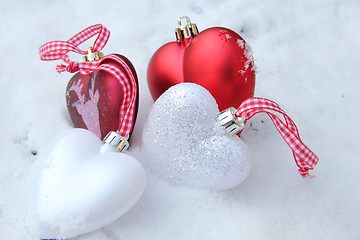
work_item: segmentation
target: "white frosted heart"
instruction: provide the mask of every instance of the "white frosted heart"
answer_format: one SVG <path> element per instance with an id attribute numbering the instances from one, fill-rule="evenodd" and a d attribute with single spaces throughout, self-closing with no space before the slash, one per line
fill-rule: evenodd
<path id="1" fill-rule="evenodd" d="M 126 212 L 135 204 L 142 194 L 145 186 L 145 175 L 143 167 L 135 158 L 127 154 L 118 152 L 108 144 L 103 145 L 95 134 L 85 129 L 72 129 L 55 138 L 48 147 L 46 152 L 40 155 L 37 188 L 35 195 L 34 207 L 38 220 L 41 237 L 47 239 L 58 238 L 69 238 L 98 229 L 114 221 Z"/>
<path id="2" fill-rule="evenodd" d="M 247 176 L 250 170 L 251 165 L 249 152 L 244 142 L 237 136 L 230 136 L 220 125 L 217 119 L 219 112 L 216 101 L 206 89 L 193 83 L 181 83 L 170 88 L 156 100 L 149 113 L 145 123 L 142 138 L 142 151 L 143 161 L 146 166 L 151 169 L 153 173 L 173 183 L 197 188 L 201 188 L 215 190 L 225 190 L 236 186 L 242 182 Z"/>

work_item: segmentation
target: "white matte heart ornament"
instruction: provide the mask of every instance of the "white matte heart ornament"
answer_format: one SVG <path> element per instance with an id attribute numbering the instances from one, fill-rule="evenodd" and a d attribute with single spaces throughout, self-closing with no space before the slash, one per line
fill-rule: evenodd
<path id="1" fill-rule="evenodd" d="M 39 169 L 35 194 L 34 208 L 37 215 L 41 237 L 46 239 L 61 238 L 69 238 L 98 229 L 114 221 L 126 212 L 135 204 L 142 194 L 145 186 L 145 175 L 143 167 L 136 159 L 128 154 L 116 152 L 116 149 L 108 144 L 103 144 L 94 133 L 83 129 L 71 129 L 54 139 L 52 143 L 48 146 L 47 151 L 40 155 L 39 164 Z"/>
<path id="2" fill-rule="evenodd" d="M 229 135 L 220 124 L 217 117 L 219 113 L 216 101 L 206 89 L 194 83 L 181 83 L 170 88 L 159 97 L 151 108 L 146 122 L 145 122 L 142 139 L 142 154 L 145 164 L 157 175 L 173 183 L 198 188 L 214 190 L 226 190 L 234 187 L 241 183 L 248 175 L 251 165 L 249 152 L 244 142 L 237 135 Z"/>

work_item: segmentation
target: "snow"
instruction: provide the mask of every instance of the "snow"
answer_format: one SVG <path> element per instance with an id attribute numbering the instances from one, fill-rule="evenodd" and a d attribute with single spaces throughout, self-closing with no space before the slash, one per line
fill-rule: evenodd
<path id="1" fill-rule="evenodd" d="M 257 71 L 255 95 L 275 100 L 292 118 L 299 128 L 302 139 L 321 159 L 313 173 L 317 178 L 303 179 L 299 176 L 290 151 L 266 115 L 256 116 L 247 126 L 241 136 L 249 148 L 252 158 L 252 169 L 247 179 L 236 188 L 222 192 L 199 190 L 171 185 L 148 172 L 146 189 L 141 199 L 129 212 L 113 223 L 97 231 L 74 238 L 78 240 L 113 239 L 317 239 L 360 239 L 360 189 L 358 185 L 360 164 L 358 143 L 360 114 L 358 110 L 360 82 L 358 78 L 360 74 L 360 30 L 358 26 L 360 19 L 360 2 L 356 0 L 314 0 L 294 1 L 236 0 L 160 1 L 142 1 L 138 0 L 123 2 L 110 0 L 105 3 L 90 1 L 20 1 L 0 0 L 0 84 L 1 134 L 0 143 L 2 155 L 0 159 L 0 239 L 38 239 L 31 230 L 31 224 L 27 220 L 30 209 L 27 200 L 32 169 L 38 158 L 37 152 L 44 148 L 55 136 L 72 127 L 65 105 L 65 89 L 71 74 L 66 73 L 58 74 L 55 70 L 56 62 L 43 62 L 39 60 L 38 49 L 41 44 L 54 40 L 65 40 L 86 27 L 100 22 L 112 32 L 104 53 L 119 53 L 128 57 L 136 68 L 140 82 L 140 105 L 137 124 L 132 138 L 130 154 L 141 159 L 141 133 L 147 113 L 153 103 L 146 82 L 147 65 L 153 53 L 162 45 L 175 39 L 173 31 L 177 24 L 177 18 L 186 14 L 197 25 L 200 31 L 213 26 L 223 26 L 238 32 L 250 45 L 254 54 Z M 88 42 L 80 46 L 85 50 L 92 43 Z M 70 55 L 73 60 L 80 60 L 80 56 Z"/>

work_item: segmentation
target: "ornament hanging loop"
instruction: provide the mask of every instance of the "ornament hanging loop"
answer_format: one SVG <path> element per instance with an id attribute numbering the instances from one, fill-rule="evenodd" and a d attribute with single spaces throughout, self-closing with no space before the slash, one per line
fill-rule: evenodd
<path id="1" fill-rule="evenodd" d="M 199 32 L 196 24 L 192 23 L 191 22 L 188 16 L 183 16 L 179 18 L 178 19 L 178 28 L 175 29 L 175 32 L 177 41 L 179 41 L 182 39 L 188 39 L 197 35 Z M 182 24 L 182 20 L 185 19 L 186 23 L 187 24 Z"/>
<path id="2" fill-rule="evenodd" d="M 191 25 L 191 22 L 189 17 L 187 16 L 181 16 L 183 17 L 179 17 L 178 20 L 178 27 Z M 186 21 L 186 25 L 183 25 L 182 22 L 183 19 L 187 20 Z"/>
<path id="3" fill-rule="evenodd" d="M 245 114 L 246 117 L 245 122 L 251 118 L 255 115 L 259 113 L 266 113 L 270 118 L 274 124 L 276 128 L 282 137 L 291 149 L 293 153 L 296 165 L 299 167 L 299 172 L 301 176 L 305 177 L 309 177 L 309 170 L 313 170 L 319 160 L 317 156 L 303 143 L 301 139 L 296 125 L 292 119 L 282 110 L 278 104 L 268 99 L 255 97 L 253 97 L 244 101 L 240 106 L 235 112 L 234 115 L 239 117 Z M 281 114 L 285 121 L 281 120 L 276 114 Z"/>
<path id="4" fill-rule="evenodd" d="M 104 58 L 104 56 L 103 52 L 92 52 L 92 47 L 89 47 L 88 50 L 88 54 L 84 56 L 83 57 L 83 61 L 86 62 L 90 61 L 97 60 L 101 59 L 103 56 Z"/>
<path id="5" fill-rule="evenodd" d="M 100 57 L 100 52 L 106 44 L 109 38 L 110 34 L 109 30 L 100 24 L 98 24 L 89 27 L 83 30 L 68 40 L 66 41 L 52 41 L 42 45 L 39 49 L 40 57 L 41 60 L 48 61 L 63 59 L 67 64 L 71 61 L 68 55 L 67 56 L 68 52 L 74 52 L 83 55 L 91 55 L 90 60 L 97 56 Z M 78 46 L 85 41 L 96 35 L 98 35 L 90 51 L 87 52 L 80 49 Z M 96 54 L 92 56 L 91 54 Z"/>

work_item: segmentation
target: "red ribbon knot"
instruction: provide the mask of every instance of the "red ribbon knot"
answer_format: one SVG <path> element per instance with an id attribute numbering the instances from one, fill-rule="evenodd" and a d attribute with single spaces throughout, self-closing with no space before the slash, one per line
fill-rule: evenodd
<path id="1" fill-rule="evenodd" d="M 78 72 L 80 70 L 78 62 L 74 61 L 70 61 L 68 65 L 67 66 L 62 64 L 58 65 L 57 64 L 56 70 L 60 73 L 66 71 L 72 73 Z"/>

